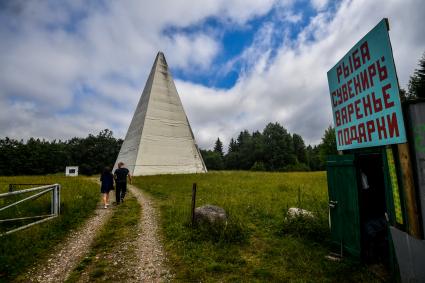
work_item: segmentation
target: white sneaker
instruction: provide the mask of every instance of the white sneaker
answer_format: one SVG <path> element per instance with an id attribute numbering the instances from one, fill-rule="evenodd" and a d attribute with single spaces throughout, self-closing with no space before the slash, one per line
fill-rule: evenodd
<path id="1" fill-rule="evenodd" d="M 104 205 L 104 209 L 107 209 L 107 205 Z"/>

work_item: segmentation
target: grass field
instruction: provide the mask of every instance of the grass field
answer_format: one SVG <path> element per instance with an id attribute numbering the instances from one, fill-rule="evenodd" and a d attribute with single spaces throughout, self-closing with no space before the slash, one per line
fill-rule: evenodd
<path id="1" fill-rule="evenodd" d="M 134 184 L 152 195 L 161 208 L 161 222 L 165 246 L 170 258 L 176 281 L 185 282 L 191 281 L 202 282 L 370 282 L 379 281 L 363 266 L 347 259 L 341 262 L 331 262 L 324 258 L 330 251 L 328 223 L 326 172 L 302 173 L 219 172 L 213 172 L 207 174 L 185 175 L 171 175 L 140 177 L 135 178 Z M 229 213 L 228 225 L 212 227 L 200 226 L 194 230 L 190 225 L 191 191 L 193 182 L 198 184 L 197 205 L 211 204 L 223 207 Z M 289 221 L 285 220 L 287 208 L 296 206 L 312 211 L 316 215 L 314 220 L 300 218 Z"/>
<path id="2" fill-rule="evenodd" d="M 37 260 L 43 260 L 50 250 L 64 238 L 71 229 L 78 227 L 94 210 L 99 200 L 100 193 L 98 185 L 83 177 L 64 177 L 52 175 L 54 176 L 33 176 L 11 177 L 0 177 L 0 192 L 7 192 L 10 183 L 26 183 L 49 184 L 58 183 L 62 186 L 61 195 L 61 215 L 52 220 L 0 238 L 0 282 L 8 282 L 23 272 L 26 268 Z M 49 213 L 50 205 L 50 200 L 48 195 L 33 202 L 22 204 L 0 215 L 1 219 L 17 215 L 23 216 L 46 212 Z M 4 205 L 8 200 L 2 199 L 0 204 Z"/>

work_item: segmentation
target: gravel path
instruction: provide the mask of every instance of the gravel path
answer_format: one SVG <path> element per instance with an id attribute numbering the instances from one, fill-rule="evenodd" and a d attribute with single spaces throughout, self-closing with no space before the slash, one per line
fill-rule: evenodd
<path id="1" fill-rule="evenodd" d="M 137 280 L 139 282 L 166 282 L 171 281 L 172 275 L 165 265 L 166 259 L 164 251 L 159 239 L 158 230 L 157 212 L 154 206 L 154 204 L 150 197 L 139 189 L 133 186 L 129 185 L 129 190 L 136 198 L 142 207 L 141 220 L 139 223 L 140 228 L 138 230 L 143 232 L 138 233 L 136 252 L 138 259 L 138 265 L 136 266 Z"/>
<path id="2" fill-rule="evenodd" d="M 130 262 L 126 257 L 129 256 L 127 248 L 133 244 L 123 242 L 111 256 L 111 263 L 116 264 L 123 262 L 127 262 L 123 271 L 129 273 L 125 280 L 127 282 L 168 282 L 172 280 L 172 276 L 165 263 L 166 259 L 162 245 L 159 239 L 157 215 L 157 211 L 151 198 L 139 189 L 131 185 L 128 185 L 129 192 L 134 195 L 141 206 L 141 211 L 139 223 L 136 232 L 137 234 L 135 246 L 135 254 L 137 258 Z M 88 219 L 86 223 L 79 229 L 71 232 L 69 236 L 65 239 L 64 243 L 49 255 L 48 259 L 44 264 L 33 267 L 27 272 L 25 281 L 34 282 L 64 282 L 70 274 L 88 252 L 93 241 L 97 233 L 113 214 L 114 209 L 110 208 L 105 210 L 100 202 L 94 216 Z M 88 282 L 88 275 L 83 272 L 78 282 Z M 113 200 L 115 196 L 113 190 L 110 196 L 110 200 Z"/>
<path id="3" fill-rule="evenodd" d="M 99 203 L 94 216 L 88 219 L 86 223 L 81 228 L 76 231 L 72 231 L 59 248 L 49 255 L 48 260 L 42 265 L 37 266 L 30 269 L 27 274 L 27 280 L 31 282 L 63 282 L 80 261 L 89 249 L 91 243 L 100 229 L 107 221 L 112 214 L 113 210 L 111 209 L 104 209 L 102 205 Z M 113 196 L 115 195 L 111 194 L 111 200 Z"/>

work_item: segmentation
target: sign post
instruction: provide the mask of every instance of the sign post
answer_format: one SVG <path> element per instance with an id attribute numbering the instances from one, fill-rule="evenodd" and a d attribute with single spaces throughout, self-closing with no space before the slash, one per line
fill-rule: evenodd
<path id="1" fill-rule="evenodd" d="M 406 143 L 406 137 L 399 93 L 398 82 L 388 32 L 388 20 L 384 19 L 357 43 L 350 50 L 327 74 L 332 106 L 338 150 L 342 150 L 402 143 Z"/>

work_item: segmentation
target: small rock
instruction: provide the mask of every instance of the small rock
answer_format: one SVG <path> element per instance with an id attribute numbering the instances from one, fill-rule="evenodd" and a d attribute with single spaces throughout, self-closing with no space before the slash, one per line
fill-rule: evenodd
<path id="1" fill-rule="evenodd" d="M 210 223 L 220 222 L 224 222 L 227 220 L 227 216 L 226 211 L 222 208 L 217 206 L 211 205 L 208 204 L 197 208 L 195 210 L 195 218 L 197 222 L 204 221 L 206 221 Z"/>
<path id="2" fill-rule="evenodd" d="M 307 210 L 299 208 L 294 207 L 290 207 L 292 208 L 289 208 L 287 213 L 287 217 L 291 219 L 294 218 L 299 217 L 303 217 L 314 218 L 314 214 L 311 212 Z"/>

